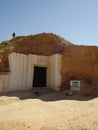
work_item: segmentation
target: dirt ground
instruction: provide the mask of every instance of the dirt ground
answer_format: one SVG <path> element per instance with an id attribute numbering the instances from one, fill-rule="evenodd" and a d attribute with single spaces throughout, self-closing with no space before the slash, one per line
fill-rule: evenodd
<path id="1" fill-rule="evenodd" d="M 64 91 L 62 92 L 54 92 L 42 93 L 38 93 L 38 95 L 33 94 L 35 93 L 27 92 L 20 92 L 7 94 L 2 96 L 1 94 L 0 98 L 0 130 L 98 130 L 98 98 L 86 97 L 82 97 L 80 94 L 76 93 L 72 96 L 67 96 Z"/>

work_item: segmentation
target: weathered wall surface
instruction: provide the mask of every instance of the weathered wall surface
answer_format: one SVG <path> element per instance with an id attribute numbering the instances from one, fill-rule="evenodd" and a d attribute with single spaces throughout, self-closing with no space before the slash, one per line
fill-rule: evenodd
<path id="1" fill-rule="evenodd" d="M 80 80 L 85 80 L 83 79 L 87 80 L 92 81 L 92 85 L 95 84 L 96 84 L 96 88 L 95 88 L 98 94 L 98 88 L 97 90 L 98 86 L 98 47 L 79 46 L 68 46 L 67 48 L 66 46 L 62 57 L 62 73 L 61 71 L 62 77 L 62 89 L 68 88 L 69 86 L 69 81 L 70 79 L 74 80 L 75 78 L 75 80 L 79 79 Z M 84 87 L 84 90 L 82 91 L 89 91 L 88 87 Z M 83 87 L 82 85 L 81 87 Z M 89 84 L 88 85 L 89 87 Z"/>
<path id="2" fill-rule="evenodd" d="M 55 54 L 51 56 L 30 55 L 26 55 L 17 53 L 11 53 L 9 56 L 9 62 L 10 70 L 10 74 L 1 74 L 0 77 L 0 92 L 15 91 L 19 90 L 23 90 L 32 89 L 33 78 L 34 72 L 34 66 L 40 66 L 47 67 L 47 87 L 53 89 L 57 91 L 60 90 L 60 85 L 62 90 L 63 90 L 70 87 L 69 85 L 69 81 L 72 80 L 80 80 L 80 90 L 84 95 L 88 94 L 89 95 L 98 95 L 98 47 L 78 46 L 73 46 L 75 45 L 71 46 L 66 46 L 62 55 L 58 54 Z"/>
<path id="3" fill-rule="evenodd" d="M 48 73 L 47 78 L 47 83 L 48 87 L 53 89 L 57 91 L 61 90 L 60 89 L 61 83 L 61 72 L 60 74 L 61 68 L 61 59 L 62 61 L 61 57 L 62 59 L 62 55 L 56 54 L 54 55 L 49 57 L 48 64 L 48 68 L 47 72 L 48 70 L 47 75 Z"/>
<path id="4" fill-rule="evenodd" d="M 81 89 L 81 93 L 85 96 L 97 96 L 98 94 L 98 81 L 93 81 L 95 80 L 91 81 L 93 80 L 82 80 L 81 83 L 81 87 L 82 85 Z"/>
<path id="5" fill-rule="evenodd" d="M 34 72 L 34 66 L 42 66 L 47 67 L 47 85 L 46 87 L 53 89 L 57 91 L 60 89 L 61 79 L 60 71 L 61 69 L 61 55 L 57 54 L 50 56 L 45 56 L 31 55 L 27 55 L 15 53 L 13 53 L 9 55 L 9 61 L 10 71 L 11 71 L 10 75 L 1 75 L 0 78 L 0 92 L 5 92 L 21 90 L 25 90 L 32 89 L 33 78 Z"/>
<path id="6" fill-rule="evenodd" d="M 6 73 L 8 72 L 4 73 L 0 73 L 0 92 L 8 92 L 10 83 L 10 73 Z"/>

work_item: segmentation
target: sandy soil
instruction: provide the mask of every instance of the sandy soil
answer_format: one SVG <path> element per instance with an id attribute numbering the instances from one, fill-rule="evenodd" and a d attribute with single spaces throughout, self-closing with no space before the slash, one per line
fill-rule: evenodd
<path id="1" fill-rule="evenodd" d="M 0 96 L 0 130 L 98 130 L 98 98 L 84 97 L 80 96 L 77 92 L 74 96 L 69 96 L 65 95 L 65 92 L 59 92 L 43 93 L 39 93 L 38 97 L 35 94 L 31 93 L 23 92 L 25 93 L 21 93 L 17 92 L 19 93 L 8 94 L 4 96 Z"/>

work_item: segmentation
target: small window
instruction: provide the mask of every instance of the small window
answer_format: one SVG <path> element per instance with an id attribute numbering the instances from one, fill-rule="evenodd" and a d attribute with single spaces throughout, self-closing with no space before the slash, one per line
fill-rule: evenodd
<path id="1" fill-rule="evenodd" d="M 78 80 L 71 80 L 70 83 L 70 89 L 72 90 L 79 91 L 80 89 L 80 81 Z"/>
<path id="2" fill-rule="evenodd" d="M 72 87 L 78 87 L 79 86 L 79 82 L 72 82 Z"/>

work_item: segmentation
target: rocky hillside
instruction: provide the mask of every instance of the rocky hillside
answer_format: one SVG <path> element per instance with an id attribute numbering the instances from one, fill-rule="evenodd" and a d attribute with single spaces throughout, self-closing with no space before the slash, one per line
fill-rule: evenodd
<path id="1" fill-rule="evenodd" d="M 9 66 L 8 61 L 8 55 L 13 52 L 21 53 L 26 54 L 30 54 L 47 55 L 51 55 L 57 53 L 62 53 L 64 49 L 64 46 L 72 45 L 72 43 L 70 43 L 70 42 L 66 40 L 61 37 L 51 33 L 43 33 L 39 34 L 26 36 L 22 36 L 16 37 L 8 41 L 3 41 L 0 45 L 0 71 L 8 71 Z"/>

